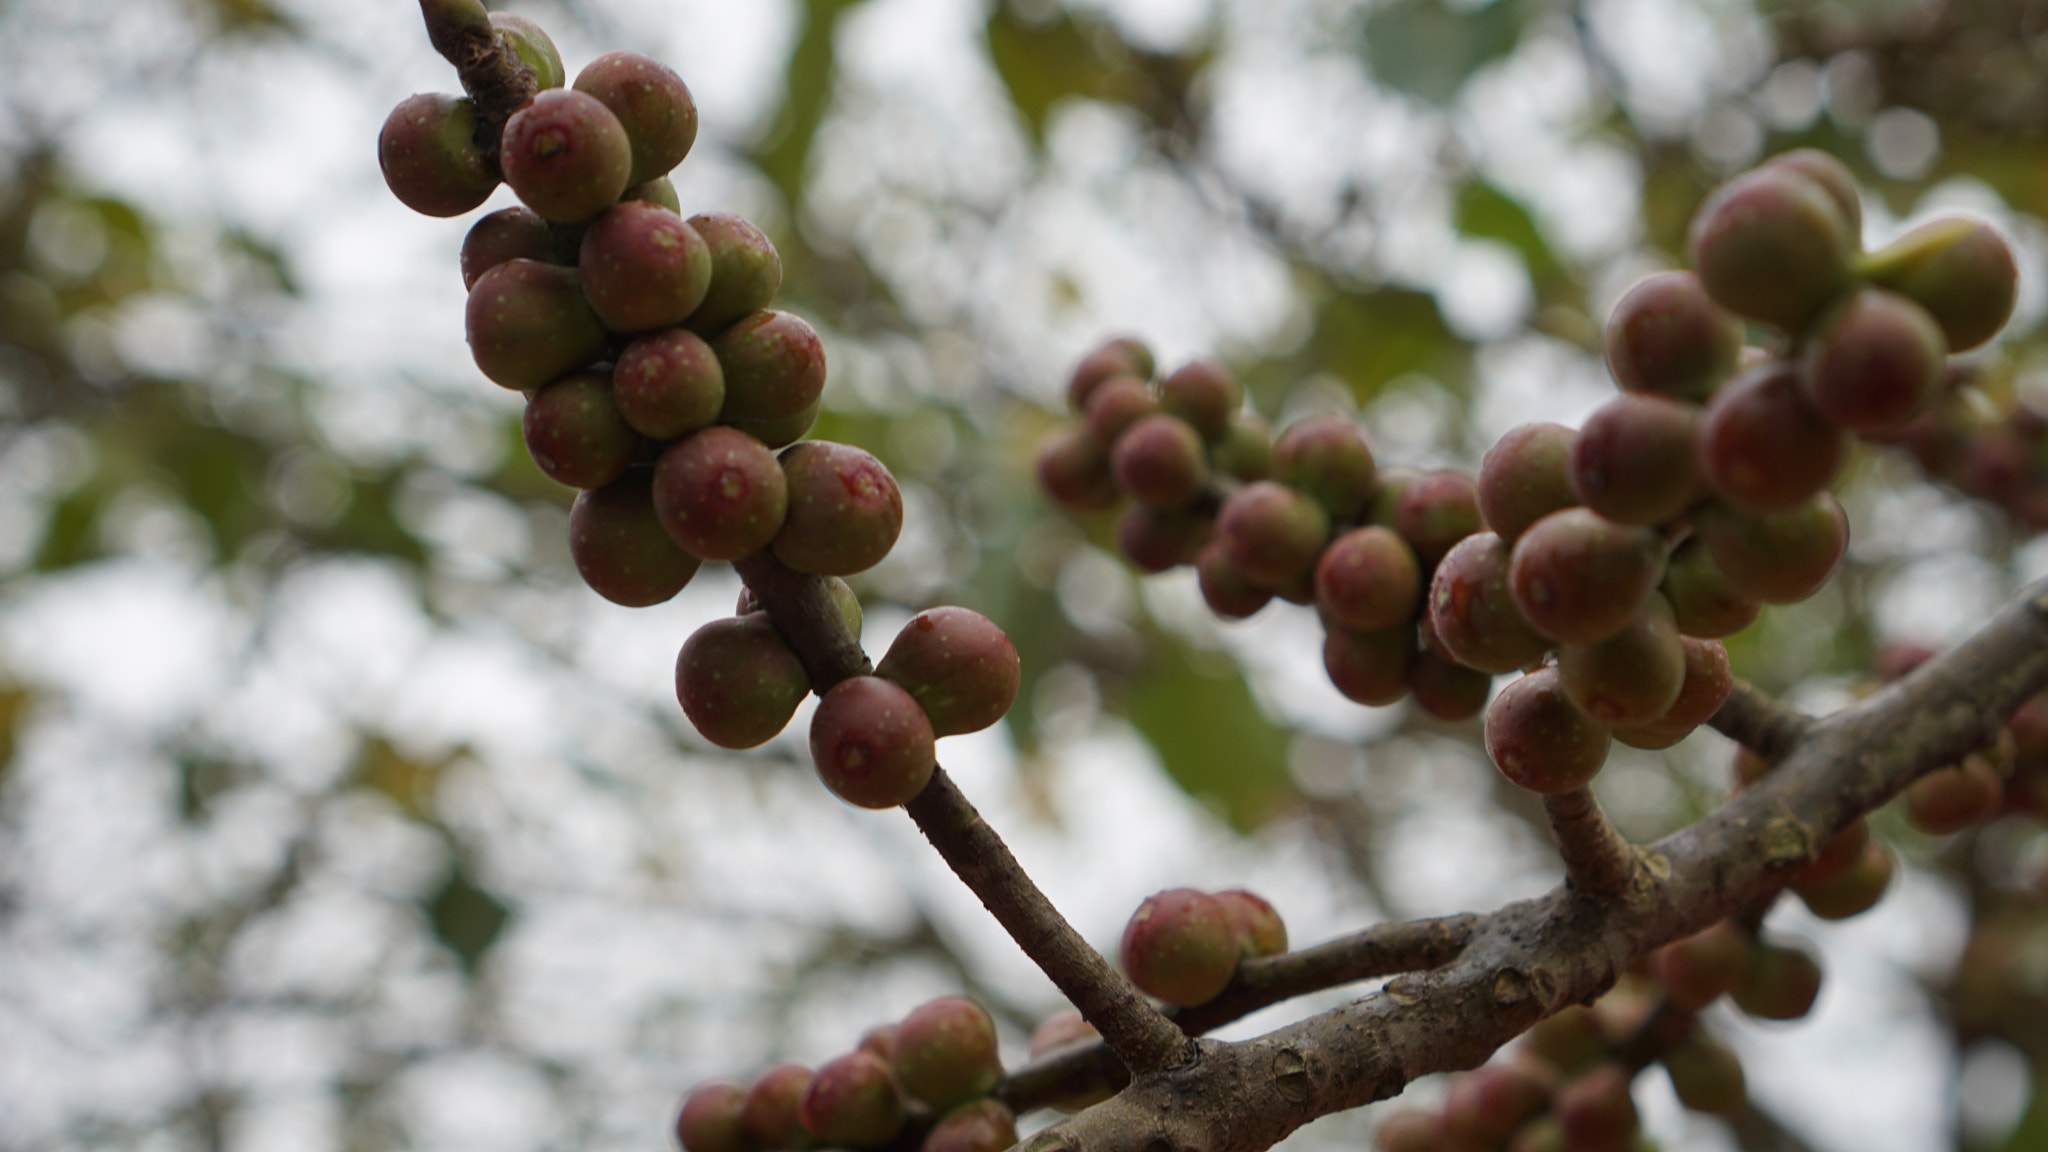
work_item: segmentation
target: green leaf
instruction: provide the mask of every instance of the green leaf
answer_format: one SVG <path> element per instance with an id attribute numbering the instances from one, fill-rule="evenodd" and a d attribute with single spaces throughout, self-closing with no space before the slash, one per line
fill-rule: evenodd
<path id="1" fill-rule="evenodd" d="M 1254 830 L 1293 805 L 1297 795 L 1286 767 L 1287 733 L 1271 721 L 1257 703 L 1234 662 L 1215 654 L 1195 653 L 1168 634 L 1154 632 L 1148 639 L 1152 655 L 1130 688 L 1125 715 L 1154 748 L 1169 774 L 1190 795 L 1211 804 L 1239 831 Z"/>
<path id="2" fill-rule="evenodd" d="M 497 940 L 510 916 L 509 909 L 490 893 L 474 884 L 458 855 L 444 886 L 421 905 L 429 917 L 436 937 L 460 958 L 466 970 L 474 972 L 483 955 Z"/>
<path id="3" fill-rule="evenodd" d="M 1486 181 L 1475 178 L 1463 183 L 1458 192 L 1455 207 L 1454 223 L 1459 232 L 1468 237 L 1494 239 L 1508 244 L 1520 253 L 1534 280 L 1554 274 L 1557 269 L 1556 259 L 1531 215 L 1523 205 Z"/>
<path id="4" fill-rule="evenodd" d="M 1034 21 L 1019 16 L 1008 4 L 996 4 L 988 19 L 986 29 L 990 57 L 1034 139 L 1041 141 L 1051 107 L 1064 98 L 1079 96 L 1104 97 L 1111 91 L 1113 66 L 1097 51 L 1100 40 L 1092 21 L 1086 25 L 1064 10 L 1053 19 Z"/>
<path id="5" fill-rule="evenodd" d="M 1361 30 L 1365 60 L 1375 77 L 1392 88 L 1432 104 L 1445 104 L 1483 65 L 1507 55 L 1515 48 L 1527 18 L 1522 5 L 1514 0 L 1498 0 L 1475 11 L 1455 12 L 1441 0 L 1396 0 L 1375 10 L 1365 21 Z"/>
<path id="6" fill-rule="evenodd" d="M 1388 382 L 1411 372 L 1425 373 L 1450 386 L 1461 383 L 1470 369 L 1471 348 L 1448 328 L 1430 294 L 1389 286 L 1363 291 L 1336 292 L 1326 299 L 1318 316 L 1313 344 L 1316 363 L 1345 381 L 1360 404 L 1369 403 Z"/>

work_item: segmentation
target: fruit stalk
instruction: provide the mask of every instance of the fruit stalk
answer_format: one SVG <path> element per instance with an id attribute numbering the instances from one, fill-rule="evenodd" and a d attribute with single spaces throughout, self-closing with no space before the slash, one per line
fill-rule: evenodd
<path id="1" fill-rule="evenodd" d="M 1563 792 L 1543 795 L 1543 803 L 1572 887 L 1592 897 L 1621 901 L 1635 887 L 1649 880 L 1635 849 L 1612 827 L 1588 785 Z"/>

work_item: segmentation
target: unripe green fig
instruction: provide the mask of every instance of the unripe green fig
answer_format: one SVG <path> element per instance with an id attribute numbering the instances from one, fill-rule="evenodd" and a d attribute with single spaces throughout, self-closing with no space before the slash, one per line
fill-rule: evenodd
<path id="1" fill-rule="evenodd" d="M 1735 1051 L 1698 1029 L 1660 1056 L 1677 1098 L 1686 1108 L 1725 1116 L 1739 1111 L 1747 1104 L 1746 1084 L 1742 1065 Z"/>
<path id="2" fill-rule="evenodd" d="M 625 422 L 613 401 L 610 372 L 585 369 L 550 383 L 530 394 L 522 419 L 523 439 L 537 466 L 550 478 L 572 487 L 588 489 L 604 486 L 621 476 L 640 453 L 642 440 Z"/>
<path id="3" fill-rule="evenodd" d="M 1742 320 L 1713 301 L 1695 272 L 1669 270 L 1646 277 L 1626 292 L 1610 314 L 1605 331 L 1605 357 L 1618 384 L 1627 392 L 1663 394 L 1699 404 L 1736 371 L 1743 343 Z"/>
<path id="4" fill-rule="evenodd" d="M 686 586 L 701 565 L 700 559 L 678 546 L 659 522 L 652 501 L 652 469 L 634 469 L 608 485 L 579 492 L 569 514 L 569 550 L 579 574 L 590 588 L 614 603 L 630 607 L 643 607 L 665 602 Z"/>
<path id="5" fill-rule="evenodd" d="M 809 740 L 812 757 L 821 780 L 842 800 L 863 808 L 880 809 L 902 805 L 916 797 L 930 779 L 936 765 L 933 727 L 914 697 L 896 684 L 875 676 L 856 676 L 838 683 L 823 696 L 813 717 Z"/>
<path id="6" fill-rule="evenodd" d="M 1263 898 L 1245 889 L 1231 889 L 1213 893 L 1214 897 L 1223 904 L 1238 942 L 1241 957 L 1252 958 L 1279 955 L 1288 951 L 1288 938 L 1284 923 L 1272 905 Z"/>
<path id="7" fill-rule="evenodd" d="M 1427 602 L 1428 620 L 1437 643 L 1451 659 L 1486 673 L 1513 672 L 1533 664 L 1554 646 L 1552 641 L 1532 628 L 1522 616 L 1507 583 L 1511 551 L 1501 537 L 1490 532 L 1467 536 L 1447 553 L 1432 575 Z"/>
<path id="8" fill-rule="evenodd" d="M 2017 270 L 2011 248 L 1998 232 L 1980 220 L 1954 217 L 1935 220 L 1917 227 L 1863 260 L 1860 270 L 1869 281 L 1907 296 L 1929 312 L 1943 330 L 1949 351 L 1967 351 L 1989 340 L 2009 320 L 2017 294 Z"/>
<path id="9" fill-rule="evenodd" d="M 741 1123 L 746 1097 L 746 1088 L 726 1080 L 699 1085 L 687 1095 L 675 1122 L 675 1133 L 684 1152 L 752 1152 L 751 1145 Z"/>
<path id="10" fill-rule="evenodd" d="M 679 703 L 697 731 L 714 745 L 729 749 L 755 748 L 781 732 L 810 691 L 810 682 L 801 662 L 763 613 L 717 619 L 700 627 L 682 646 L 676 668 L 676 689 Z"/>
<path id="11" fill-rule="evenodd" d="M 617 201 L 630 182 L 631 148 L 624 128 L 609 109 L 595 97 L 573 89 L 555 88 L 542 91 L 507 119 L 501 139 L 499 161 L 503 177 L 524 204 L 549 221 L 578 222 L 590 219 Z"/>
<path id="12" fill-rule="evenodd" d="M 1140 990 L 1174 1005 L 1192 1006 L 1211 1000 L 1226 988 L 1237 966 L 1241 950 L 1226 907 L 1213 896 L 1189 887 L 1158 892 L 1144 901 L 1127 924 L 1118 953 L 1126 974 Z"/>
<path id="13" fill-rule="evenodd" d="M 1421 605 L 1422 582 L 1420 565 L 1411 546 L 1400 535 L 1385 527 L 1370 525 L 1341 534 L 1324 549 L 1314 569 L 1316 604 L 1325 617 L 1346 627 L 1371 630 L 1393 627 L 1414 620 Z"/>
<path id="14" fill-rule="evenodd" d="M 1216 470 L 1246 483 L 1269 478 L 1272 472 L 1272 432 L 1264 419 L 1251 412 L 1239 412 L 1234 416 L 1220 441 L 1211 447 L 1211 461 Z"/>
<path id="15" fill-rule="evenodd" d="M 378 147 L 380 167 L 390 190 L 405 206 L 430 217 L 458 216 L 484 203 L 499 182 L 498 172 L 475 141 L 476 115 L 472 100 L 443 94 L 423 93 L 408 97 L 393 109 L 380 132 Z"/>
<path id="16" fill-rule="evenodd" d="M 1763 1019 L 1790 1020 L 1805 1016 L 1811 1011 L 1822 981 L 1822 972 L 1816 960 L 1806 951 L 1792 946 L 1761 942 L 1752 951 L 1747 969 L 1729 991 L 1737 1006 L 1750 1015 Z"/>
<path id="17" fill-rule="evenodd" d="M 577 75 L 573 88 L 596 97 L 615 115 L 630 142 L 631 165 L 626 185 L 638 185 L 665 175 L 685 158 L 696 140 L 699 114 L 689 89 L 673 70 L 650 57 L 631 51 L 611 51 L 597 57 Z"/>
<path id="18" fill-rule="evenodd" d="M 552 40 L 537 22 L 528 17 L 509 12 L 497 11 L 490 14 L 489 21 L 503 43 L 514 51 L 525 65 L 533 71 L 538 90 L 560 88 L 566 83 L 566 73 L 559 52 Z"/>
<path id="19" fill-rule="evenodd" d="M 485 376 L 501 386 L 520 391 L 529 391 L 594 362 L 604 353 L 607 335 L 585 299 L 576 270 L 530 259 L 510 259 L 481 274 L 470 291 L 465 310 L 466 333 L 474 361 Z"/>
<path id="20" fill-rule="evenodd" d="M 1320 503 L 1334 521 L 1354 521 L 1366 514 L 1378 482 L 1375 460 L 1362 432 L 1349 419 L 1327 412 L 1298 420 L 1283 429 L 1273 442 L 1273 478 L 1303 492 Z"/>
<path id="21" fill-rule="evenodd" d="M 655 468 L 653 500 L 662 523 L 678 544 L 704 559 L 730 561 L 750 555 L 771 542 L 783 523 L 787 499 L 786 481 L 775 455 L 759 441 L 739 430 L 713 425 L 671 444 L 662 454 Z"/>
<path id="22" fill-rule="evenodd" d="M 1243 404 L 1243 388 L 1225 365 L 1216 360 L 1196 359 L 1183 365 L 1159 380 L 1158 391 L 1162 411 L 1182 419 L 1195 428 L 1206 442 L 1217 443 L 1228 433 L 1232 420 Z"/>
<path id="23" fill-rule="evenodd" d="M 1659 589 L 1672 606 L 1680 633 L 1689 637 L 1718 638 L 1729 636 L 1747 627 L 1761 611 L 1761 602 L 1738 592 L 1714 563 L 1706 549 L 1696 537 L 1680 545 L 1673 553 Z"/>
<path id="24" fill-rule="evenodd" d="M 589 224 L 580 245 L 578 266 L 586 294 L 603 325 L 615 333 L 636 333 L 678 324 L 701 304 L 713 273 L 710 252 L 701 237 L 675 213 L 646 202 L 627 200 L 608 207 Z"/>
<path id="25" fill-rule="evenodd" d="M 1085 412 L 1088 401 L 1097 385 L 1114 376 L 1133 376 L 1141 382 L 1150 380 L 1155 368 L 1154 358 L 1149 348 L 1141 341 L 1132 337 L 1118 337 L 1107 341 L 1083 357 L 1070 375 L 1067 396 L 1070 408 L 1077 415 Z"/>
<path id="26" fill-rule="evenodd" d="M 739 319 L 768 307 L 781 286 L 782 268 L 779 254 L 764 233 L 744 218 L 729 212 L 709 212 L 690 217 L 687 221 L 705 242 L 712 259 L 711 279 L 703 300 L 683 325 L 708 339 Z"/>
<path id="27" fill-rule="evenodd" d="M 1544 422 L 1525 423 L 1509 430 L 1485 452 L 1476 481 L 1476 500 L 1486 527 L 1510 544 L 1530 525 L 1548 513 L 1579 503 L 1571 481 L 1571 455 L 1575 432 L 1560 424 Z"/>
<path id="28" fill-rule="evenodd" d="M 799 1104 L 799 1118 L 805 1130 L 826 1144 L 854 1148 L 874 1148 L 890 1142 L 902 1129 L 907 1114 L 888 1062 L 873 1052 L 858 1050 L 831 1060 L 820 1066 L 809 1080 Z"/>
<path id="29" fill-rule="evenodd" d="M 1078 424 L 1068 424 L 1054 429 L 1039 443 L 1034 460 L 1034 471 L 1040 487 L 1053 501 L 1070 512 L 1101 511 L 1114 507 L 1122 498 L 1111 471 L 1109 454 Z"/>
<path id="30" fill-rule="evenodd" d="M 726 392 L 720 419 L 728 424 L 741 419 L 761 420 L 793 416 L 819 402 L 827 376 L 823 344 L 812 326 L 794 313 L 760 310 L 722 330 L 709 340 L 723 368 Z"/>
<path id="31" fill-rule="evenodd" d="M 664 176 L 630 186 L 622 195 L 622 201 L 640 201 L 662 208 L 681 216 L 680 198 L 671 180 Z"/>
<path id="32" fill-rule="evenodd" d="M 524 206 L 514 206 L 489 213 L 479 219 L 467 233 L 459 255 L 459 264 L 465 291 L 472 289 L 484 272 L 511 259 L 522 258 L 557 264 L 554 242 L 547 223 Z"/>
<path id="33" fill-rule="evenodd" d="M 876 457 L 854 446 L 815 440 L 790 445 L 779 457 L 787 491 L 787 510 L 781 527 L 769 545 L 779 560 L 795 571 L 843 577 L 869 569 L 886 557 L 900 533 L 904 513 L 900 491 L 888 469 Z"/>
<path id="34" fill-rule="evenodd" d="M 902 687 L 918 701 L 937 736 L 957 735 L 988 728 L 1009 711 L 1021 684 L 1021 666 L 1017 650 L 1006 634 L 986 617 L 963 607 L 941 606 L 918 613 L 898 634 L 875 669 L 875 674 Z"/>
<path id="35" fill-rule="evenodd" d="M 1557 668 L 1560 684 L 1579 707 L 1596 720 L 1611 726 L 1643 725 L 1659 718 L 1674 704 L 1685 681 L 1685 651 L 1668 603 L 1653 592 L 1635 618 L 1612 636 L 1587 644 L 1568 644 L 1559 649 Z"/>
<path id="36" fill-rule="evenodd" d="M 1311 572 L 1329 536 L 1329 516 L 1321 506 L 1300 490 L 1274 481 L 1256 481 L 1238 490 L 1224 501 L 1217 516 L 1217 537 L 1231 564 L 1252 581 L 1277 591 Z"/>
<path id="37" fill-rule="evenodd" d="M 723 370 L 708 343 L 694 333 L 678 328 L 666 328 L 634 338 L 619 354 L 613 373 L 613 399 L 626 423 L 644 436 L 659 440 L 676 439 L 714 423 L 724 400 Z"/>
<path id="38" fill-rule="evenodd" d="M 1509 554 L 1507 582 L 1515 607 L 1532 629 L 1563 643 L 1591 643 L 1613 635 L 1634 618 L 1657 584 L 1666 564 L 1663 538 L 1651 529 L 1616 524 L 1583 507 L 1555 511 L 1537 522 L 1517 539 Z"/>
<path id="39" fill-rule="evenodd" d="M 1506 685 L 1487 707 L 1484 728 L 1485 743 L 1489 756 L 1511 783 L 1545 795 L 1566 792 L 1588 785 L 1604 763 L 1610 746 L 1610 727 L 1587 715 L 1562 688 L 1553 665 L 1520 677 Z"/>
<path id="40" fill-rule="evenodd" d="M 895 1032 L 892 1058 L 896 1075 L 905 1092 L 941 1115 L 988 1093 L 1001 1078 L 1002 1070 L 994 1021 L 980 1004 L 962 997 L 943 997 L 918 1006 L 898 1024 Z"/>
<path id="41" fill-rule="evenodd" d="M 1145 507 L 1169 510 L 1184 508 L 1200 497 L 1209 472 L 1201 435 L 1190 423 L 1163 411 L 1140 417 L 1117 437 L 1110 452 L 1111 470 L 1120 491 Z"/>
<path id="42" fill-rule="evenodd" d="M 1696 535 L 1717 569 L 1737 594 L 1768 604 L 1790 604 L 1808 597 L 1826 582 L 1845 553 L 1848 540 L 1848 524 L 1840 504 L 1830 493 L 1822 492 L 1796 506 L 1769 514 L 1748 513 L 1718 502 L 1708 504 L 1695 516 Z"/>
<path id="43" fill-rule="evenodd" d="M 1790 166 L 1764 166 L 1737 177 L 1715 189 L 1693 217 L 1688 238 L 1691 261 L 1710 297 L 1727 310 L 1798 334 L 1851 285 L 1857 240 L 1833 195 L 1818 182 Z"/>
<path id="44" fill-rule="evenodd" d="M 753 1081 L 748 1088 L 742 1111 L 741 1125 L 755 1149 L 794 1149 L 809 1141 L 801 1124 L 800 1107 L 803 1094 L 813 1073 L 809 1067 L 795 1063 L 782 1063 L 769 1068 Z"/>
<path id="45" fill-rule="evenodd" d="M 1402 699 L 1407 694 L 1409 672 L 1417 655 L 1416 629 L 1411 625 L 1372 630 L 1355 629 L 1327 624 L 1322 656 L 1326 675 L 1344 697 L 1370 707 L 1385 707 Z"/>
<path id="46" fill-rule="evenodd" d="M 1007 1105 L 993 1098 L 982 1098 L 965 1104 L 947 1113 L 925 1138 L 918 1152 L 1001 1152 L 1014 1146 L 1018 1140 L 1015 1115 Z"/>

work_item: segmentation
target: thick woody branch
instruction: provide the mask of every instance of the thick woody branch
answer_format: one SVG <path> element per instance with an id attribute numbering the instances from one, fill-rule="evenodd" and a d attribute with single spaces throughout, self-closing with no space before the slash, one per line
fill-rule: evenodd
<path id="1" fill-rule="evenodd" d="M 1418 1075 L 1471 1068 L 1547 1014 L 1603 994 L 1627 966 L 1665 943 L 1702 930 L 1809 864 L 1833 835 L 1923 775 L 1993 742 L 2005 718 L 2048 684 L 2048 580 L 2031 587 L 1969 640 L 1903 679 L 1837 715 L 1800 724 L 1770 774 L 1698 822 L 1640 851 L 1647 880 L 1614 899 L 1595 898 L 1570 882 L 1537 899 L 1509 905 L 1480 919 L 1458 957 L 1438 969 L 1399 977 L 1374 994 L 1242 1043 L 1201 1042 L 1198 1060 L 1173 1072 L 1136 1077 L 1125 1092 L 1027 1140 L 1026 1151 L 1125 1152 L 1248 1152 L 1270 1146 L 1310 1119 L 1394 1095 Z M 1784 716 L 1750 727 L 1759 713 L 1737 705 L 1727 726 L 1755 734 L 1785 731 Z"/>
<path id="2" fill-rule="evenodd" d="M 1613 828 L 1588 786 L 1544 796 L 1542 801 L 1565 865 L 1568 884 L 1585 893 L 1609 899 L 1619 899 L 1647 878 L 1632 846 Z"/>
<path id="3" fill-rule="evenodd" d="M 1457 957 L 1480 918 L 1472 913 L 1434 919 L 1383 923 L 1312 947 L 1243 962 L 1223 994 L 1196 1007 L 1168 1009 L 1167 1015 L 1187 1034 L 1195 1037 L 1268 1006 L 1312 992 L 1361 981 L 1442 966 Z M 1027 1066 L 1006 1078 L 993 1093 L 1018 1112 L 1126 1083 L 1125 1071 L 1102 1043 L 1077 1046 Z"/>
<path id="4" fill-rule="evenodd" d="M 1158 1071 L 1182 1064 L 1192 1052 L 1185 1033 L 1164 1017 L 1064 919 L 941 767 L 935 769 L 930 783 L 904 808 L 936 850 L 1031 959 L 1101 1033 L 1110 1051 L 1134 1073 Z M 735 563 L 735 569 L 805 667 L 814 692 L 821 695 L 844 679 L 869 673 L 870 663 L 833 603 L 824 578 L 792 571 L 765 549 Z"/>
<path id="5" fill-rule="evenodd" d="M 496 157 L 499 134 L 506 119 L 539 89 L 533 71 L 501 40 L 480 0 L 419 0 L 431 44 L 440 55 L 455 67 L 461 86 L 477 105 L 477 140 L 491 157 Z"/>

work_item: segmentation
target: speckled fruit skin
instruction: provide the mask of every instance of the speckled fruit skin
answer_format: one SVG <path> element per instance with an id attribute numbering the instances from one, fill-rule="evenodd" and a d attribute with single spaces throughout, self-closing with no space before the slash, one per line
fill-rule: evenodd
<path id="1" fill-rule="evenodd" d="M 705 242 L 712 258 L 712 276 L 704 299 L 683 325 L 707 339 L 748 314 L 767 308 L 779 290 L 783 272 L 779 254 L 765 234 L 744 218 L 729 212 L 707 212 L 689 217 L 687 221 Z"/>
<path id="2" fill-rule="evenodd" d="M 420 93 L 401 101 L 390 113 L 379 135 L 379 163 L 388 187 L 405 206 L 430 217 L 456 217 L 482 204 L 499 183 L 498 174 L 474 142 L 476 123 L 474 103 L 467 99 L 439 93 Z"/>
<path id="3" fill-rule="evenodd" d="M 779 457 L 787 491 L 787 507 L 783 524 L 770 545 L 777 558 L 796 571 L 824 575 L 847 576 L 869 569 L 886 557 L 900 535 L 903 519 L 902 497 L 896 481 L 880 460 L 858 447 L 814 439 L 790 445 Z"/>
<path id="4" fill-rule="evenodd" d="M 902 687 L 919 702 L 938 737 L 980 731 L 999 721 L 1014 701 L 1021 682 L 1021 662 L 1013 642 L 996 624 L 981 614 L 962 607 L 940 606 L 919 613 L 900 631 L 875 669 L 875 674 Z"/>
<path id="5" fill-rule="evenodd" d="M 1241 953 L 1228 910 L 1215 897 L 1195 889 L 1181 888 L 1164 891 L 1147 898 L 1128 922 L 1120 946 L 1120 962 L 1133 983 L 1144 992 L 1172 1004 L 1191 1007 L 1214 998 L 1228 985 Z"/>
<path id="6" fill-rule="evenodd" d="M 654 504 L 664 526 L 680 546 L 705 559 L 729 561 L 745 557 L 767 545 L 782 525 L 787 499 L 786 481 L 774 454 L 752 436 L 732 428 L 713 426 L 669 445 L 655 466 Z"/>
<path id="7" fill-rule="evenodd" d="M 629 426 L 652 439 L 667 440 L 679 438 L 714 423 L 724 398 L 724 374 L 710 346 L 700 337 L 684 329 L 668 328 L 638 336 L 618 355 L 613 374 L 614 401 Z"/>
<path id="8" fill-rule="evenodd" d="M 693 97 L 683 80 L 667 65 L 635 51 L 611 51 L 596 57 L 577 74 L 572 87 L 595 97 L 613 113 L 624 129 L 630 145 L 629 187 L 667 174 L 687 156 L 697 136 L 699 117 Z"/>
<path id="9" fill-rule="evenodd" d="M 522 436 L 532 458 L 543 473 L 560 483 L 580 489 L 602 487 L 623 475 L 640 451 L 641 439 L 625 422 L 612 399 L 610 373 L 600 370 L 582 370 L 551 382 L 531 394 L 522 417 Z"/>
<path id="10" fill-rule="evenodd" d="M 660 523 L 653 506 L 651 469 L 634 469 L 608 485 L 579 492 L 569 514 L 569 546 L 572 559 L 585 583 L 606 599 L 626 607 L 645 607 L 668 601 L 693 578 L 702 561 L 677 545 Z"/>
<path id="11" fill-rule="evenodd" d="M 470 291 L 465 305 L 465 327 L 474 362 L 484 375 L 500 386 L 519 391 L 532 390 L 597 360 L 605 351 L 607 336 L 583 294 L 577 270 L 530 259 L 510 259 L 481 274 Z"/>
<path id="12" fill-rule="evenodd" d="M 1449 657 L 1468 667 L 1494 674 L 1516 671 L 1533 663 L 1552 647 L 1552 642 L 1524 621 L 1508 586 L 1509 545 L 1497 534 L 1477 533 L 1459 542 L 1441 561 L 1433 574 L 1427 598 L 1428 618 L 1438 644 Z"/>
<path id="13" fill-rule="evenodd" d="M 466 235 L 458 259 L 465 291 L 470 290 L 484 273 L 509 259 L 522 258 L 558 264 L 554 241 L 546 222 L 524 206 L 513 206 L 489 213 L 478 219 Z"/>
<path id="14" fill-rule="evenodd" d="M 802 1127 L 824 1144 L 855 1148 L 872 1148 L 888 1143 L 903 1127 L 906 1111 L 888 1062 L 872 1052 L 857 1050 L 821 1064 L 808 1083 L 798 1108 Z"/>
<path id="15" fill-rule="evenodd" d="M 1610 745 L 1610 728 L 1586 715 L 1564 692 L 1553 666 L 1523 676 L 1505 686 L 1486 709 L 1485 742 L 1490 757 L 1511 783 L 1542 794 L 1565 793 L 1588 784 L 1604 764 Z"/>
<path id="16" fill-rule="evenodd" d="M 1711 298 L 1729 311 L 1768 323 L 1790 332 L 1799 332 L 1850 285 L 1857 240 L 1833 195 L 1820 183 L 1789 166 L 1764 166 L 1734 178 L 1716 189 L 1693 217 L 1688 237 L 1691 262 Z"/>
<path id="17" fill-rule="evenodd" d="M 991 1090 L 1003 1074 L 994 1020 L 980 1004 L 962 997 L 943 997 L 918 1006 L 896 1026 L 892 1061 L 903 1090 L 941 1115 Z"/>
<path id="18" fill-rule="evenodd" d="M 842 800 L 863 808 L 884 809 L 908 803 L 925 787 L 935 767 L 935 737 L 930 722 L 916 700 L 900 686 L 875 676 L 857 676 L 838 683 L 823 696 L 813 717 L 809 740 L 812 757 L 821 780 Z"/>
<path id="19" fill-rule="evenodd" d="M 506 120 L 500 147 L 500 165 L 505 181 L 526 205 L 547 220 L 571 224 L 592 218 L 617 201 L 629 184 L 631 145 L 617 117 L 594 96 L 571 89 L 544 89 Z"/>
<path id="20" fill-rule="evenodd" d="M 718 747 L 736 750 L 755 747 L 780 734 L 810 690 L 810 681 L 801 662 L 776 631 L 764 612 L 709 621 L 690 636 L 679 652 L 675 674 L 677 699 L 699 734 Z"/>
<path id="21" fill-rule="evenodd" d="M 1507 583 L 1516 609 L 1532 629 L 1562 643 L 1591 643 L 1616 633 L 1632 619 L 1660 579 L 1666 563 L 1663 538 L 1651 529 L 1614 524 L 1586 508 L 1563 509 L 1540 520 L 1518 538 L 1509 552 Z"/>
<path id="22" fill-rule="evenodd" d="M 622 201 L 604 210 L 585 230 L 580 247 L 578 264 L 587 298 L 605 328 L 617 333 L 636 333 L 678 324 L 700 305 L 711 281 L 712 263 L 708 246 L 686 222 L 667 209 L 641 201 Z"/>
<path id="23" fill-rule="evenodd" d="M 1232 889 L 1213 893 L 1214 898 L 1224 905 L 1239 943 L 1240 954 L 1246 958 L 1279 955 L 1288 951 L 1288 938 L 1285 925 L 1275 908 L 1261 896 L 1244 889 Z"/>
<path id="24" fill-rule="evenodd" d="M 826 364 L 822 343 L 812 326 L 794 313 L 760 310 L 736 322 L 709 339 L 724 371 L 726 391 L 720 422 L 773 419 L 797 414 L 820 400 L 826 379 Z"/>

